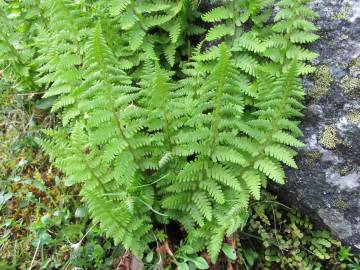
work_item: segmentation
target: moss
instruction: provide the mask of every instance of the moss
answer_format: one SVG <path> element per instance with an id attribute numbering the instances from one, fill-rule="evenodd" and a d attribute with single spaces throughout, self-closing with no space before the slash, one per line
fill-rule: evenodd
<path id="1" fill-rule="evenodd" d="M 355 110 L 350 112 L 349 112 L 346 117 L 347 119 L 350 123 L 355 125 L 360 123 L 360 112 Z"/>
<path id="2" fill-rule="evenodd" d="M 352 11 L 352 5 L 350 3 L 346 3 L 340 10 L 339 12 L 334 13 L 331 17 L 332 20 L 344 20 L 348 21 L 350 20 L 350 16 Z"/>
<path id="3" fill-rule="evenodd" d="M 306 154 L 308 158 L 313 160 L 314 161 L 319 160 L 321 157 L 321 153 L 318 151 L 309 151 L 311 152 L 307 152 Z"/>
<path id="4" fill-rule="evenodd" d="M 337 198 L 333 200 L 333 206 L 337 208 L 345 210 L 346 209 L 349 207 L 347 203 L 345 202 L 340 198 Z"/>
<path id="5" fill-rule="evenodd" d="M 351 62 L 349 70 L 349 74 L 353 77 L 358 78 L 360 78 L 360 57 L 359 57 L 355 59 Z"/>
<path id="6" fill-rule="evenodd" d="M 349 174 L 349 173 L 351 169 L 347 166 L 342 167 L 339 171 L 339 172 L 341 176 L 345 176 L 345 175 Z"/>
<path id="7" fill-rule="evenodd" d="M 352 98 L 357 97 L 360 91 L 360 78 L 357 78 L 347 75 L 341 80 L 340 85 L 344 92 L 346 96 Z"/>
<path id="8" fill-rule="evenodd" d="M 326 126 L 324 132 L 321 137 L 320 142 L 325 148 L 330 149 L 335 149 L 337 144 L 341 142 L 339 138 L 337 138 L 336 130 L 332 127 Z"/>
<path id="9" fill-rule="evenodd" d="M 353 61 L 352 66 L 356 67 L 360 67 L 360 57 L 359 57 L 354 60 Z"/>
<path id="10" fill-rule="evenodd" d="M 310 91 L 309 95 L 315 99 L 317 100 L 326 95 L 326 94 L 329 90 L 331 84 L 332 78 L 330 72 L 329 67 L 325 65 L 321 65 L 316 71 L 314 76 L 315 84 L 314 88 Z"/>
<path id="11" fill-rule="evenodd" d="M 306 157 L 306 158 L 303 165 L 306 167 L 311 168 L 315 166 L 317 164 L 321 157 L 321 153 L 318 151 L 314 150 L 305 153 Z"/>

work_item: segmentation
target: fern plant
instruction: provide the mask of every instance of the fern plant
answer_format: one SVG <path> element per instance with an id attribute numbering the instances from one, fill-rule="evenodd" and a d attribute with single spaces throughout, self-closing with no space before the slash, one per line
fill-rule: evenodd
<path id="1" fill-rule="evenodd" d="M 69 135 L 61 131 L 54 133 L 49 133 L 59 147 L 52 147 L 50 142 L 42 142 L 45 148 L 56 156 L 56 162 L 75 182 L 84 182 L 83 195 L 89 206 L 95 220 L 101 221 L 101 225 L 108 235 L 114 237 L 115 241 L 123 243 L 125 247 L 140 255 L 144 248 L 144 242 L 151 227 L 151 221 L 149 212 L 153 203 L 154 192 L 151 186 L 144 186 L 144 172 L 148 169 L 153 169 L 151 158 L 146 157 L 146 147 L 152 144 L 151 136 L 140 131 L 146 127 L 148 110 L 131 104 L 142 96 L 138 89 L 129 85 L 132 81 L 124 72 L 116 66 L 117 61 L 107 45 L 103 36 L 100 24 L 98 24 L 87 46 L 88 55 L 84 59 L 84 81 L 76 90 L 80 100 L 78 104 L 79 114 L 84 115 L 83 119 L 75 122 Z M 123 83 L 115 88 L 114 81 Z M 112 205 L 116 205 L 116 211 L 110 210 Z M 109 207 L 108 211 L 104 211 L 104 206 Z M 62 154 L 57 151 L 62 148 Z M 95 191 L 100 189 L 100 193 Z"/>
<path id="2" fill-rule="evenodd" d="M 268 179 L 281 184 L 286 180 L 283 165 L 296 168 L 294 148 L 304 145 L 296 138 L 302 135 L 297 118 L 301 116 L 303 91 L 298 77 L 314 70 L 307 62 L 317 56 L 301 46 L 317 39 L 315 26 L 309 21 L 316 15 L 307 6 L 308 0 L 231 1 L 201 14 L 197 1 L 146 0 L 81 1 L 51 0 L 40 4 L 41 15 L 34 35 L 36 54 L 33 66 L 36 71 L 36 84 L 47 90 L 45 97 L 57 97 L 52 110 L 60 115 L 63 125 L 52 130 L 45 130 L 43 138 L 39 142 L 51 158 L 53 163 L 64 172 L 70 183 L 82 183 L 81 194 L 93 217 L 107 235 L 139 257 L 150 250 L 153 242 L 157 241 L 158 230 L 176 222 L 187 233 L 181 248 L 188 256 L 206 250 L 214 264 L 223 246 L 224 238 L 230 236 L 245 225 L 249 216 L 249 201 L 260 199 L 262 188 L 266 188 Z"/>
<path id="3" fill-rule="evenodd" d="M 190 0 L 173 1 L 163 0 L 145 1 L 123 0 L 114 0 L 112 1 L 100 1 L 104 7 L 110 13 L 111 19 L 109 20 L 105 15 L 103 19 L 108 20 L 110 24 L 115 24 L 120 32 L 124 33 L 118 41 L 124 44 L 119 51 L 118 43 L 111 46 L 119 57 L 122 57 L 122 64 L 129 69 L 136 67 L 148 59 L 158 60 L 162 60 L 167 67 L 173 67 L 180 57 L 188 57 L 191 52 L 190 36 L 201 34 L 206 30 L 194 23 L 200 15 L 196 8 L 198 4 L 194 1 Z"/>
<path id="4" fill-rule="evenodd" d="M 33 52 L 28 44 L 32 42 L 33 28 L 34 21 L 32 19 L 31 15 L 26 15 L 26 12 L 19 8 L 13 3 L 7 3 L 2 0 L 0 2 L 0 22 L 1 26 L 0 33 L 0 68 L 1 72 L 0 79 L 3 77 L 8 80 L 16 83 L 15 88 L 21 91 L 26 91 L 36 90 L 36 85 L 32 77 L 33 75 L 33 71 L 30 64 Z M 29 1 L 26 5 L 27 10 L 35 13 L 32 5 L 33 3 Z M 9 16 L 11 12 L 13 16 Z M 26 30 L 22 30 L 24 27 Z"/>

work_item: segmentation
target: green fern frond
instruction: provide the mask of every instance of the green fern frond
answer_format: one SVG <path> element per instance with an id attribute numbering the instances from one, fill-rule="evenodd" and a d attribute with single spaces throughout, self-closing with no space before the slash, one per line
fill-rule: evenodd
<path id="1" fill-rule="evenodd" d="M 276 142 L 277 142 L 291 146 L 296 147 L 304 147 L 304 143 L 303 143 L 295 138 L 291 135 L 287 133 L 282 131 L 278 131 L 272 135 L 272 139 Z"/>
<path id="2" fill-rule="evenodd" d="M 247 171 L 243 173 L 242 178 L 245 182 L 252 196 L 257 200 L 261 199 L 260 198 L 261 192 L 261 184 L 262 182 L 257 171 L 255 170 L 247 170 Z"/>
<path id="3" fill-rule="evenodd" d="M 265 159 L 257 160 L 254 164 L 254 168 L 265 174 L 271 179 L 280 184 L 284 184 L 285 175 L 283 170 L 279 164 L 270 159 L 266 158 Z"/>
<path id="4" fill-rule="evenodd" d="M 113 16 L 117 16 L 119 15 L 130 5 L 132 1 L 130 0 L 112 0 L 110 4 L 110 14 Z"/>
<path id="5" fill-rule="evenodd" d="M 215 8 L 202 15 L 202 20 L 206 22 L 218 22 L 226 19 L 230 19 L 233 17 L 233 13 L 231 11 L 224 7 L 219 7 Z"/>
<path id="6" fill-rule="evenodd" d="M 215 26 L 211 29 L 208 32 L 205 39 L 208 41 L 213 41 L 221 38 L 228 35 L 233 35 L 234 33 L 233 28 L 229 26 L 225 25 L 219 25 Z"/>
<path id="7" fill-rule="evenodd" d="M 252 52 L 257 53 L 259 53 L 264 52 L 266 47 L 265 46 L 257 36 L 253 33 L 244 33 L 238 38 L 234 40 L 234 50 L 238 50 L 245 49 Z"/>
<path id="8" fill-rule="evenodd" d="M 294 154 L 292 150 L 286 148 L 280 145 L 273 144 L 266 147 L 264 151 L 265 151 L 265 154 L 278 160 L 293 168 L 297 168 L 297 166 L 293 158 Z"/>
<path id="9" fill-rule="evenodd" d="M 318 35 L 311 33 L 310 33 L 303 31 L 298 31 L 291 34 L 290 39 L 293 43 L 310 43 L 316 41 L 319 37 Z"/>

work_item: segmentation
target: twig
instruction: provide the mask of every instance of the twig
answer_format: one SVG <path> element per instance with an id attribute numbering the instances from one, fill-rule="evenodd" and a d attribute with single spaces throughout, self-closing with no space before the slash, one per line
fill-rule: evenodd
<path id="1" fill-rule="evenodd" d="M 68 240 L 70 244 L 70 246 L 74 252 L 77 252 L 80 248 L 82 243 L 88 234 L 98 223 L 98 222 L 94 224 L 93 224 L 82 237 L 77 243 L 72 243 Z M 66 266 L 65 270 L 67 270 L 70 265 L 71 265 L 70 263 L 70 259 L 68 259 L 67 263 L 66 261 Z"/>
<path id="2" fill-rule="evenodd" d="M 44 94 L 46 92 L 30 92 L 26 93 L 18 93 L 8 94 L 6 95 L 13 96 L 31 96 Z"/>
<path id="3" fill-rule="evenodd" d="M 292 210 L 292 208 L 281 203 L 276 201 L 257 201 L 259 202 L 255 202 L 251 204 L 250 205 L 250 206 L 255 205 L 261 203 L 270 203 L 277 204 L 287 209 Z"/>
<path id="4" fill-rule="evenodd" d="M 161 254 L 160 253 L 156 253 L 158 254 L 159 262 L 158 260 L 157 264 L 162 270 L 162 264 L 163 266 Z M 157 238 L 155 234 L 152 232 L 153 235 L 155 239 L 157 247 L 158 250 L 159 248 L 159 243 Z"/>
<path id="5" fill-rule="evenodd" d="M 153 185 L 154 184 L 160 181 L 170 175 L 168 174 L 170 173 L 167 174 L 163 176 L 151 183 L 137 186 L 133 187 L 135 188 L 140 188 Z"/>
<path id="6" fill-rule="evenodd" d="M 32 268 L 36 257 L 40 246 L 40 242 L 41 242 L 39 239 L 38 244 L 37 246 L 33 257 L 29 268 L 27 269 L 29 270 L 33 269 Z"/>
<path id="7" fill-rule="evenodd" d="M 144 201 L 139 198 L 136 198 L 141 202 L 152 211 L 156 214 L 159 214 L 157 215 L 168 217 L 168 215 L 164 214 L 159 212 L 153 208 L 152 207 L 152 206 L 148 204 Z"/>
<path id="8" fill-rule="evenodd" d="M 77 251 L 80 247 L 83 241 L 91 230 L 99 223 L 95 223 L 94 225 L 90 227 L 80 240 L 76 243 L 75 244 L 71 244 L 71 248 L 72 247 L 74 251 Z"/>

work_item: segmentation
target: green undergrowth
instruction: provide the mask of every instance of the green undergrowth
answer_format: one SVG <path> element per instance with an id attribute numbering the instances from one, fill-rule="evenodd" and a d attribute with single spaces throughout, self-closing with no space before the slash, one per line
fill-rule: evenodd
<path id="1" fill-rule="evenodd" d="M 111 269 L 122 251 L 122 247 L 114 247 L 113 242 L 102 237 L 97 225 L 91 223 L 88 212 L 79 197 L 79 187 L 67 187 L 62 175 L 50 165 L 48 158 L 39 148 L 35 140 L 42 128 L 51 126 L 56 118 L 47 112 L 37 108 L 38 103 L 36 95 L 20 95 L 11 89 L 12 84 L 0 80 L 0 101 L 1 105 L 0 118 L 1 131 L 0 136 L 0 269 L 29 269 L 31 265 L 33 269 L 72 269 L 77 266 L 86 269 Z"/>
<path id="2" fill-rule="evenodd" d="M 267 194 L 262 202 L 255 204 L 252 209 L 253 214 L 251 219 L 243 234 L 239 235 L 238 255 L 245 269 L 295 269 L 314 270 L 327 269 L 331 270 L 344 269 L 359 269 L 359 257 L 352 254 L 348 248 L 342 246 L 340 242 L 335 240 L 328 231 L 316 228 L 307 217 L 300 214 L 299 211 L 290 208 L 277 201 L 273 195 Z"/>
<path id="3" fill-rule="evenodd" d="M 10 87 L 1 80 L 2 90 L 1 96 L 2 108 L 0 116 L 2 126 L 6 125 L 8 129 L 2 129 L 1 135 L 0 200 L 0 269 L 29 269 L 31 264 L 33 269 L 91 269 L 116 269 L 124 252 L 123 248 L 106 239 L 97 224 L 91 222 L 87 208 L 80 200 L 78 187 L 67 187 L 63 175 L 50 165 L 46 156 L 38 147 L 34 139 L 39 135 L 39 129 L 50 124 L 47 112 L 36 108 L 37 101 L 36 96 L 20 96 L 5 90 Z M 244 231 L 236 234 L 230 244 L 235 246 L 235 251 L 223 249 L 219 262 L 215 269 L 226 269 L 230 265 L 235 269 L 332 269 L 360 269 L 359 258 L 352 254 L 348 248 L 344 247 L 330 236 L 329 232 L 315 229 L 307 217 L 301 216 L 299 212 L 280 203 L 273 195 L 265 194 L 262 201 L 254 202 L 251 206 L 251 217 Z M 173 259 L 155 252 L 147 253 L 144 259 L 144 269 L 159 269 L 159 261 L 168 263 L 168 269 L 174 269 L 177 265 L 170 263 Z M 196 269 L 193 262 L 197 257 L 187 257 L 173 240 L 164 235 L 157 235 L 164 240 L 168 240 L 178 262 L 187 264 L 190 269 Z M 16 120 L 15 114 L 20 114 L 23 121 Z M 32 117 L 33 122 L 28 124 Z"/>

